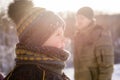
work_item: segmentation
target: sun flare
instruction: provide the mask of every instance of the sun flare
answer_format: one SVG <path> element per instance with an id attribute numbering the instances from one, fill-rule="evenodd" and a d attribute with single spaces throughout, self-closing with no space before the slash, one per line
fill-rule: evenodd
<path id="1" fill-rule="evenodd" d="M 94 10 L 108 13 L 120 13 L 120 8 L 119 4 L 120 4 L 119 0 L 114 1 L 116 0 L 33 0 L 36 7 L 37 6 L 46 8 L 55 12 L 66 11 L 74 11 L 74 12 L 78 10 L 80 7 L 84 6 L 88 6 L 93 8 Z"/>

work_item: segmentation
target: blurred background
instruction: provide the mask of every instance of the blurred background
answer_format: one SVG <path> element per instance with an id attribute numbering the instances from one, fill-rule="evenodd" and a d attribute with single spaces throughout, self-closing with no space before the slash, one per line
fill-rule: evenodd
<path id="1" fill-rule="evenodd" d="M 120 1 L 118 0 L 31 0 L 33 1 L 35 6 L 39 7 L 43 7 L 52 11 L 58 14 L 65 20 L 66 24 L 65 36 L 71 39 L 72 39 L 74 33 L 76 29 L 75 26 L 75 19 L 76 11 L 80 8 L 84 6 L 88 6 L 92 8 L 94 10 L 97 23 L 103 26 L 111 31 L 112 35 L 113 43 L 114 47 L 115 61 L 115 71 L 113 75 L 113 80 L 118 80 L 120 73 L 118 70 L 120 71 L 120 65 L 119 66 L 120 60 Z M 15 53 L 15 46 L 18 41 L 16 33 L 15 26 L 11 21 L 7 14 L 7 10 L 10 3 L 14 1 L 12 0 L 0 0 L 0 73 L 1 71 L 4 75 L 8 74 L 9 71 L 11 71 L 14 65 Z M 74 73 L 73 64 L 72 47 L 69 46 L 72 44 L 68 44 L 66 47 L 66 49 L 70 51 L 71 53 L 70 59 L 67 61 L 67 65 L 65 71 L 71 79 L 71 80 L 75 80 L 73 79 Z"/>

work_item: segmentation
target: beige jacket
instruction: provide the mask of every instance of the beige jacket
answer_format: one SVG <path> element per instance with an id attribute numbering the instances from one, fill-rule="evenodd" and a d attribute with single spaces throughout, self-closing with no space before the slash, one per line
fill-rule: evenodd
<path id="1" fill-rule="evenodd" d="M 109 32 L 110 31 L 108 31 L 104 29 L 100 26 L 90 25 L 92 26 L 90 26 L 86 28 L 81 31 L 77 32 L 75 37 L 74 40 L 74 60 L 75 76 L 75 80 L 111 80 L 113 69 L 114 59 L 114 55 L 112 43 L 111 36 Z"/>

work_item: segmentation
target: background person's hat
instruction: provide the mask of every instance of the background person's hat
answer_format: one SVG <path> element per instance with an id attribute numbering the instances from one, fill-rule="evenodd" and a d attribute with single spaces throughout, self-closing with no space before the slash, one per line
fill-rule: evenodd
<path id="1" fill-rule="evenodd" d="M 79 15 L 82 15 L 86 17 L 91 20 L 94 18 L 94 14 L 93 10 L 89 7 L 83 7 L 81 8 L 77 11 L 78 16 Z"/>

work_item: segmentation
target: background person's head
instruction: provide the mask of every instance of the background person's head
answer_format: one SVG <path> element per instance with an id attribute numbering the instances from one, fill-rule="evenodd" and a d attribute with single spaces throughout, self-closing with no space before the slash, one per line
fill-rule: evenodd
<path id="1" fill-rule="evenodd" d="M 94 15 L 94 11 L 89 7 L 84 7 L 80 8 L 77 12 L 76 17 L 76 22 L 77 26 L 80 26 L 82 28 L 88 26 L 92 21 L 93 23 Z"/>
<path id="2" fill-rule="evenodd" d="M 63 44 L 64 40 L 64 32 L 63 32 L 65 25 L 64 21 L 57 15 L 54 13 L 50 11 L 46 10 L 42 8 L 38 8 L 34 7 L 31 1 L 23 0 L 18 0 L 14 2 L 15 3 L 10 4 L 8 13 L 9 15 L 13 20 L 16 24 L 17 28 L 16 28 L 18 33 L 19 43 L 24 45 L 27 46 L 37 47 L 42 46 L 51 46 L 61 48 L 65 45 Z"/>

